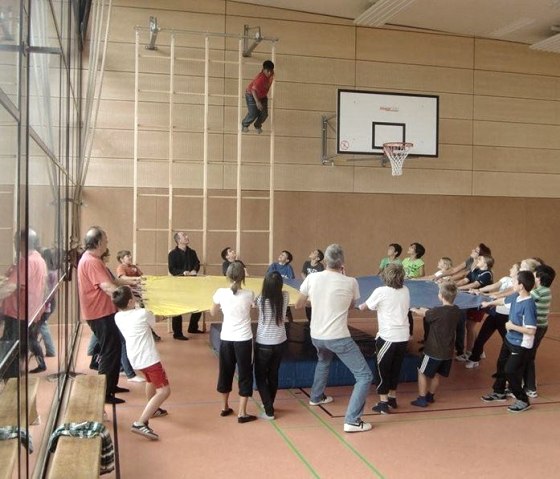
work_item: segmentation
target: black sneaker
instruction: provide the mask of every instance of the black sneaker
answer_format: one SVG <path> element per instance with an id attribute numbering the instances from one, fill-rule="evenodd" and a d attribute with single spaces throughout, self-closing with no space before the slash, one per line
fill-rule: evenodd
<path id="1" fill-rule="evenodd" d="M 187 341 L 189 340 L 189 338 L 183 335 L 175 335 L 172 337 L 176 340 Z"/>
<path id="2" fill-rule="evenodd" d="M 507 397 L 506 394 L 493 392 L 491 394 L 485 395 L 481 397 L 481 400 L 485 402 L 502 402 L 506 401 Z"/>
<path id="3" fill-rule="evenodd" d="M 164 409 L 160 408 L 158 408 L 154 413 L 152 416 L 152 418 L 154 418 L 166 416 L 168 415 L 168 411 Z"/>
<path id="4" fill-rule="evenodd" d="M 390 414 L 388 402 L 381 401 L 376 404 L 376 405 L 372 407 L 372 411 L 377 413 L 379 414 L 383 414 L 385 415 Z"/>
<path id="5" fill-rule="evenodd" d="M 429 403 L 434 403 L 435 401 L 434 394 L 429 392 L 426 395 L 426 401 Z"/>
<path id="6" fill-rule="evenodd" d="M 418 396 L 416 400 L 411 401 L 411 405 L 424 408 L 428 406 L 428 401 L 427 401 L 425 396 Z"/>
<path id="7" fill-rule="evenodd" d="M 125 393 L 130 392 L 130 390 L 126 388 L 122 388 L 122 387 L 117 386 L 114 388 L 114 392 L 117 393 Z"/>
<path id="8" fill-rule="evenodd" d="M 395 397 L 388 397 L 388 404 L 389 408 L 393 409 L 397 409 L 398 407 L 397 401 Z"/>
<path id="9" fill-rule="evenodd" d="M 118 398 L 113 395 L 107 395 L 105 398 L 105 403 L 110 404 L 120 404 L 125 403 L 125 400 Z"/>
<path id="10" fill-rule="evenodd" d="M 254 421 L 258 418 L 256 416 L 252 415 L 247 415 L 243 416 L 238 416 L 238 423 L 245 423 Z"/>
<path id="11" fill-rule="evenodd" d="M 131 431 L 132 432 L 141 435 L 148 438 L 152 440 L 158 440 L 159 436 L 146 424 L 136 422 L 132 424 Z"/>

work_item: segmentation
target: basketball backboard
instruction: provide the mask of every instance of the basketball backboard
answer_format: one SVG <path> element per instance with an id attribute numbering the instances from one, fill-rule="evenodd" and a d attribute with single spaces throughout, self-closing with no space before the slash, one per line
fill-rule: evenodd
<path id="1" fill-rule="evenodd" d="M 338 94 L 337 129 L 337 154 L 383 154 L 383 144 L 391 142 L 409 142 L 414 144 L 408 154 L 415 156 L 438 157 L 439 96 L 429 95 L 417 95 L 398 93 L 349 90 L 339 89 Z"/>

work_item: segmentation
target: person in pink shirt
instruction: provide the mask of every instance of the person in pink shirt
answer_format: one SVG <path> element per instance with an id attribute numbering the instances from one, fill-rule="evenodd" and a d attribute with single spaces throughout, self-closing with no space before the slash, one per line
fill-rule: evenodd
<path id="1" fill-rule="evenodd" d="M 102 258 L 107 249 L 108 242 L 106 233 L 99 226 L 93 226 L 88 229 L 84 240 L 85 250 L 78 264 L 78 289 L 80 304 L 81 316 L 87 323 L 99 341 L 100 349 L 99 353 L 100 357 L 98 373 L 106 375 L 106 403 L 119 404 L 126 401 L 115 397 L 115 393 L 128 392 L 128 389 L 118 387 L 118 383 L 121 357 L 121 346 L 120 335 L 114 319 L 116 308 L 112 300 L 112 293 L 121 285 L 130 284 L 131 280 L 125 280 L 113 279 Z"/>
<path id="2" fill-rule="evenodd" d="M 40 319 L 44 309 L 44 301 L 46 292 L 47 268 L 45 261 L 39 252 L 39 240 L 35 231 L 29 228 L 28 232 L 22 231 L 15 235 L 14 241 L 19 247 L 19 261 L 8 269 L 5 280 L 2 285 L 0 298 L 3 296 L 2 307 L 4 326 L 3 340 L 14 341 L 19 339 L 20 343 L 19 351 L 27 351 L 27 331 L 28 325 Z M 18 372 L 15 367 L 7 374 L 16 376 Z M 27 249 L 28 254 L 24 255 Z"/>
<path id="3" fill-rule="evenodd" d="M 242 121 L 242 132 L 249 132 L 248 127 L 253 123 L 258 134 L 262 133 L 262 125 L 268 117 L 268 92 L 274 80 L 274 63 L 270 60 L 264 61 L 262 70 L 249 84 L 245 92 L 245 96 L 248 109 L 248 113 Z"/>

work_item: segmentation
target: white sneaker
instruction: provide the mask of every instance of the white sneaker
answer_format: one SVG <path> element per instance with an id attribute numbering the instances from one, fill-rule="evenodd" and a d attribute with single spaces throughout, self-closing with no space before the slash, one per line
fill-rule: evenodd
<path id="1" fill-rule="evenodd" d="M 537 398 L 538 396 L 538 394 L 536 390 L 530 390 L 526 389 L 525 392 L 529 398 Z"/>
<path id="2" fill-rule="evenodd" d="M 457 355 L 455 358 L 455 360 L 463 362 L 465 362 L 469 360 L 469 356 L 471 356 L 466 354 L 468 353 L 464 353 L 460 355 Z"/>
<path id="3" fill-rule="evenodd" d="M 480 359 L 486 359 L 486 355 L 485 352 L 482 352 L 480 356 Z"/>
<path id="4" fill-rule="evenodd" d="M 479 363 L 480 362 L 476 361 L 467 360 L 465 364 L 465 368 L 469 369 L 473 369 L 479 367 Z"/>
<path id="5" fill-rule="evenodd" d="M 269 421 L 274 420 L 275 420 L 275 416 L 274 415 L 270 416 L 265 413 L 267 412 L 261 412 L 263 413 L 259 414 L 259 418 L 265 420 Z"/>
<path id="6" fill-rule="evenodd" d="M 322 399 L 316 402 L 309 400 L 309 405 L 314 406 L 331 403 L 332 402 L 334 401 L 333 397 L 329 396 L 323 395 Z"/>
<path id="7" fill-rule="evenodd" d="M 135 376 L 131 378 L 127 379 L 128 382 L 141 383 L 145 382 L 145 379 L 142 377 L 138 375 Z"/>
<path id="8" fill-rule="evenodd" d="M 344 426 L 344 432 L 350 433 L 359 432 L 363 432 L 371 430 L 373 427 L 371 423 L 367 423 L 360 420 L 357 424 L 351 424 L 345 423 Z"/>

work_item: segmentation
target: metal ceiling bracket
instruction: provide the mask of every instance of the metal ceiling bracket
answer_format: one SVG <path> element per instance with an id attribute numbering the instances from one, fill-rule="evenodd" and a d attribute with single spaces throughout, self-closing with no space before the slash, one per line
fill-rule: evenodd
<path id="1" fill-rule="evenodd" d="M 260 26 L 258 27 L 251 27 L 248 25 L 244 25 L 243 38 L 243 57 L 251 57 L 251 54 L 263 39 Z M 252 42 L 249 46 L 249 40 L 252 40 Z"/>
<path id="2" fill-rule="evenodd" d="M 150 39 L 149 44 L 144 47 L 148 50 L 157 50 L 156 43 L 157 38 L 158 34 L 161 29 L 158 25 L 157 18 L 158 17 L 150 16 L 149 27 L 150 35 Z"/>
<path id="3" fill-rule="evenodd" d="M 336 114 L 332 114 L 328 115 L 322 115 L 321 124 L 322 131 L 321 132 L 322 147 L 321 154 L 321 161 L 323 165 L 334 165 L 334 158 L 338 155 L 334 154 L 329 155 L 328 150 L 328 130 L 330 129 L 336 133 L 336 130 L 330 122 L 336 118 Z"/>

